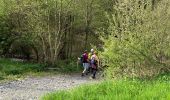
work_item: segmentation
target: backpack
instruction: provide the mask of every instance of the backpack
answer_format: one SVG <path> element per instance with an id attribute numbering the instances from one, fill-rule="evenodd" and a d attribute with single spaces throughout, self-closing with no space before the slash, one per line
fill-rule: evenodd
<path id="1" fill-rule="evenodd" d="M 91 67 L 95 69 L 97 69 L 97 59 L 96 61 L 94 57 L 92 57 L 91 60 Z"/>
<path id="2" fill-rule="evenodd" d="M 96 61 L 94 57 L 92 57 L 91 60 L 91 64 L 97 65 L 97 59 Z"/>
<path id="3" fill-rule="evenodd" d="M 88 55 L 84 53 L 83 55 L 82 53 L 81 59 L 82 64 L 83 63 L 87 63 L 88 61 Z"/>

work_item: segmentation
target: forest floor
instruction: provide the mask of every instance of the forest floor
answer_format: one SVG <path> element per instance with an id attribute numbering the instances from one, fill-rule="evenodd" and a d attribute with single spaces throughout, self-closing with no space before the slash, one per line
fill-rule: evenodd
<path id="1" fill-rule="evenodd" d="M 90 76 L 81 77 L 80 74 L 71 74 L 69 75 L 57 75 L 42 77 L 27 77 L 26 79 L 14 81 L 3 83 L 0 84 L 0 100 L 36 100 L 40 98 L 42 96 L 48 93 L 57 91 L 58 90 L 69 89 L 78 86 L 82 84 L 87 84 L 92 83 L 99 82 L 100 78 L 98 76 L 98 78 L 94 80 L 90 79 Z"/>

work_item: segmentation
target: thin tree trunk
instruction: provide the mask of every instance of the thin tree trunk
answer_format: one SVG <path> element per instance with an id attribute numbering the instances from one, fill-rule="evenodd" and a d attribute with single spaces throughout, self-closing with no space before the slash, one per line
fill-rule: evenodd
<path id="1" fill-rule="evenodd" d="M 58 22 L 58 33 L 57 31 L 56 36 L 57 34 L 55 44 L 55 48 L 54 51 L 55 49 L 54 56 L 54 60 L 58 59 L 57 58 L 58 53 L 60 45 L 61 45 L 62 34 L 61 31 L 61 16 L 62 8 L 63 4 L 62 6 L 63 0 L 59 0 L 62 1 L 59 3 L 61 3 L 60 7 L 61 5 L 60 10 L 58 14 L 59 17 Z M 57 42 L 57 43 L 56 44 L 56 42 Z"/>

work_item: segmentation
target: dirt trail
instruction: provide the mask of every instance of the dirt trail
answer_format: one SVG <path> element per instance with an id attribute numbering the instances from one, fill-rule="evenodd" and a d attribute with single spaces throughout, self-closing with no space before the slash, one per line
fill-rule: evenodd
<path id="1" fill-rule="evenodd" d="M 81 84 L 83 84 L 96 82 L 100 79 L 93 80 L 88 77 L 90 76 L 82 77 L 78 74 L 73 74 L 75 75 L 64 75 L 50 76 L 39 78 L 27 78 L 23 80 L 8 82 L 9 83 L 0 84 L 0 100 L 37 100 L 43 95 L 47 93 L 63 89 L 69 89 L 73 87 L 77 86 Z"/>

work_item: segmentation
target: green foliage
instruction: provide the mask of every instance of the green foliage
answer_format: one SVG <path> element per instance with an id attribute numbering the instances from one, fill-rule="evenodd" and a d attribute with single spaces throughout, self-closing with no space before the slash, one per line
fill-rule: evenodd
<path id="1" fill-rule="evenodd" d="M 26 75 L 28 73 L 34 73 L 43 72 L 45 68 L 45 66 L 40 64 L 29 63 L 20 61 L 13 61 L 9 59 L 0 59 L 0 75 L 1 75 L 0 79 L 3 80 L 8 78 L 8 76 L 14 75 L 21 76 Z"/>
<path id="2" fill-rule="evenodd" d="M 73 60 L 73 59 L 61 61 L 61 60 L 55 63 L 57 64 L 53 65 L 49 65 L 32 63 L 20 60 L 17 61 L 17 59 L 0 59 L 0 80 L 8 80 L 8 79 L 10 80 L 14 78 L 14 76 L 16 80 L 17 79 L 21 77 L 21 78 L 28 75 L 42 76 L 47 75 L 61 73 L 61 74 L 65 73 L 69 74 L 67 73 L 73 73 L 80 72 L 82 70 L 82 66 L 78 65 L 78 67 L 76 61 Z M 52 70 L 50 69 L 51 67 L 52 69 Z"/>
<path id="3" fill-rule="evenodd" d="M 4 80 L 4 74 L 0 72 L 0 81 L 3 80 Z"/>
<path id="4" fill-rule="evenodd" d="M 10 30 L 10 25 L 8 24 L 8 20 L 7 16 L 3 15 L 0 15 L 0 54 L 2 54 L 6 52 L 8 52 L 9 45 L 10 45 L 12 40 L 14 39 L 12 38 L 16 38 L 14 37 L 10 34 L 11 28 Z"/>
<path id="5" fill-rule="evenodd" d="M 38 61 L 46 63 L 53 64 L 57 61 L 59 56 L 63 56 L 64 59 L 71 58 L 75 55 L 77 56 L 85 46 L 83 45 L 87 43 L 87 47 L 90 48 L 90 44 L 97 44 L 98 40 L 98 34 L 95 34 L 98 27 L 107 26 L 105 22 L 106 17 L 104 17 L 104 11 L 101 6 L 100 0 L 85 0 L 87 1 L 81 0 L 77 1 L 63 0 L 43 0 L 45 1 L 39 0 L 34 1 L 32 0 L 21 0 L 17 1 L 5 0 L 0 0 L 2 7 L 2 15 L 5 19 L 5 23 L 3 18 L 1 22 L 0 21 L 0 41 L 3 45 L 1 51 L 10 51 L 11 54 L 17 55 L 20 53 L 21 55 L 26 54 L 36 57 Z M 8 28 L 8 32 L 4 31 L 4 28 Z M 11 37 L 13 38 L 8 38 L 8 42 L 6 37 Z M 5 40 L 1 40 L 4 39 L 4 34 L 5 36 Z M 92 36 L 94 38 L 88 38 Z M 21 50 L 22 47 L 25 50 Z M 29 52 L 25 52 L 26 49 Z M 61 51 L 62 55 L 59 54 Z M 6 26 L 6 24 L 9 25 L 10 26 Z M 79 44 L 77 47 L 77 42 Z M 5 52 L 3 54 L 7 53 L 9 52 Z M 10 35 L 6 35 L 8 33 Z M 2 25 L 2 30 L 1 28 Z"/>
<path id="6" fill-rule="evenodd" d="M 0 0 L 0 15 L 3 14 L 4 6 L 4 4 L 2 0 Z"/>
<path id="7" fill-rule="evenodd" d="M 66 60 L 60 60 L 55 63 L 56 64 L 52 66 L 57 69 L 56 71 L 63 73 L 74 73 L 82 71 L 83 67 L 79 64 L 77 66 L 77 63 L 75 59 L 70 59 Z"/>
<path id="8" fill-rule="evenodd" d="M 141 76 L 157 74 L 163 71 L 168 71 L 170 68 L 170 37 L 169 33 L 170 29 L 170 4 L 169 0 L 99 0 L 43 0 L 18 0 L 20 1 L 12 0 L 0 0 L 0 21 L 0 54 L 10 53 L 14 55 L 23 55 L 35 59 L 39 62 L 47 63 L 51 65 L 55 65 L 59 58 L 68 59 L 78 55 L 83 49 L 87 49 L 94 45 L 97 47 L 101 46 L 99 37 L 103 36 L 104 51 L 102 54 L 104 60 L 108 62 L 110 74 L 122 75 Z M 66 65 L 66 68 L 60 68 L 63 69 L 67 69 L 71 70 L 77 67 L 69 67 L 77 65 L 71 62 L 71 65 Z"/>
<path id="9" fill-rule="evenodd" d="M 134 77 L 152 76 L 160 73 L 169 70 L 170 59 L 170 33 L 169 35 L 170 27 L 170 19 L 169 21 L 170 13 L 169 14 L 170 8 L 169 7 L 170 2 L 167 0 L 160 1 L 159 3 L 153 11 L 152 6 L 152 2 L 148 1 L 140 1 L 128 0 L 124 1 L 124 0 L 122 2 L 118 2 L 115 6 L 113 6 L 114 11 L 111 13 L 112 17 L 111 18 L 109 17 L 110 26 L 108 30 L 108 31 L 111 35 L 108 37 L 104 37 L 103 40 L 105 44 L 105 50 L 103 53 L 103 58 L 108 60 L 108 64 L 110 67 L 109 69 L 111 76 L 120 75 Z"/>
<path id="10" fill-rule="evenodd" d="M 92 100 L 145 100 L 143 99 L 152 100 L 166 100 L 170 99 L 170 94 L 169 96 L 170 91 L 169 80 L 170 75 L 166 75 L 162 76 L 158 76 L 160 77 L 153 80 L 145 80 L 135 79 L 133 80 L 129 79 L 110 81 L 106 81 L 101 83 L 89 85 L 84 85 L 77 88 L 66 91 L 61 91 L 45 95 L 42 99 L 43 100 L 85 100 L 87 99 Z"/>

